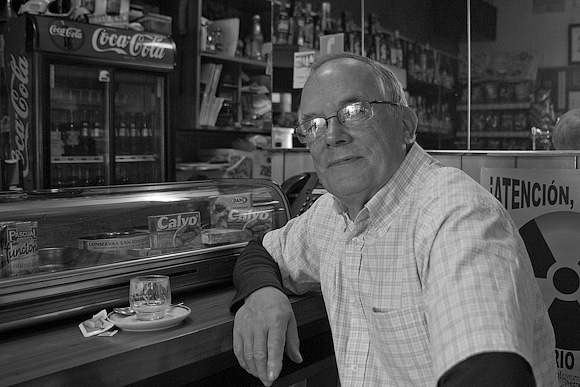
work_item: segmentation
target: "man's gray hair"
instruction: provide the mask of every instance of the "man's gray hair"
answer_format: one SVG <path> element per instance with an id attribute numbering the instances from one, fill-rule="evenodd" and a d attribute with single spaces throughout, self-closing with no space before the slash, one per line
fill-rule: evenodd
<path id="1" fill-rule="evenodd" d="M 323 55 L 315 60 L 310 67 L 311 74 L 313 73 L 324 64 L 332 60 L 349 59 L 357 60 L 366 64 L 375 72 L 380 86 L 382 95 L 386 100 L 398 103 L 403 106 L 408 106 L 408 105 L 403 88 L 400 82 L 389 68 L 380 63 L 360 55 L 347 52 L 338 52 Z"/>

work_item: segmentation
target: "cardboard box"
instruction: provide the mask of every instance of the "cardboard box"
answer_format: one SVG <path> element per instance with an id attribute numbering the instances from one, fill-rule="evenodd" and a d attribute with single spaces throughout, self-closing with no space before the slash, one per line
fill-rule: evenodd
<path id="1" fill-rule="evenodd" d="M 199 212 L 184 212 L 179 213 L 155 216 L 149 216 L 148 219 L 150 234 L 151 250 L 181 247 L 189 247 L 194 248 L 201 247 L 201 218 Z"/>
<path id="2" fill-rule="evenodd" d="M 148 13 L 147 15 L 137 20 L 144 27 L 145 31 L 171 36 L 172 32 L 172 18 L 169 16 L 152 13 Z"/>
<path id="3" fill-rule="evenodd" d="M 209 204 L 210 220 L 211 227 L 216 228 L 225 229 L 230 228 L 228 224 L 228 215 L 230 211 L 243 209 L 247 210 L 252 208 L 252 201 L 251 194 L 247 193 L 246 194 L 222 195 L 210 198 Z"/>
<path id="4" fill-rule="evenodd" d="M 94 10 L 93 14 L 89 14 L 89 23 L 94 24 L 127 29 L 129 24 L 130 4 L 130 0 L 95 0 Z"/>
<path id="5" fill-rule="evenodd" d="M 271 155 L 269 150 L 257 149 L 253 151 L 245 151 L 232 148 L 216 148 L 214 149 L 208 149 L 200 151 L 200 155 L 204 162 L 215 163 L 227 163 L 230 165 L 222 172 L 220 177 L 227 178 L 262 178 L 271 179 Z"/>
<path id="6" fill-rule="evenodd" d="M 250 240 L 252 236 L 251 232 L 247 230 L 219 229 L 208 229 L 202 231 L 202 243 L 210 245 L 227 244 L 235 243 L 246 242 Z"/>
<path id="7" fill-rule="evenodd" d="M 15 222 L 0 222 L 0 262 L 2 277 L 10 277 L 26 275 L 35 273 L 39 271 L 37 236 L 38 225 L 36 221 L 17 221 Z"/>

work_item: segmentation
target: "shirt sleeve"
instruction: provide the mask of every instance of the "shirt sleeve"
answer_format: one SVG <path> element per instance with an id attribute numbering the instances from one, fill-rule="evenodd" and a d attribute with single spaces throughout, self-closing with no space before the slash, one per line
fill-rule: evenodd
<path id="1" fill-rule="evenodd" d="M 506 352 L 490 352 L 472 356 L 456 365 L 442 376 L 439 380 L 437 387 L 462 387 L 466 386 L 475 387 L 493 387 L 497 386 L 510 387 L 534 387 L 536 384 L 532 370 L 529 364 L 524 358 L 514 353 Z"/>
<path id="2" fill-rule="evenodd" d="M 245 298 L 258 289 L 269 286 L 275 287 L 283 291 L 282 281 L 279 267 L 268 252 L 262 245 L 262 238 L 254 238 L 248 244 L 239 256 L 234 269 L 233 276 L 233 281 L 236 293 L 230 305 L 230 312 L 234 313 L 243 305 Z"/>

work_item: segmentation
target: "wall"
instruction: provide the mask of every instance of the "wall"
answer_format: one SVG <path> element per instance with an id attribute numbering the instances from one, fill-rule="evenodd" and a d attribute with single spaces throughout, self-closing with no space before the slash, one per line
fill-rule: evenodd
<path id="1" fill-rule="evenodd" d="M 562 0 L 565 9 L 548 12 L 534 13 L 534 3 L 549 3 L 549 1 L 527 0 L 486 0 L 497 8 L 497 38 L 495 42 L 473 43 L 472 52 L 486 51 L 535 50 L 538 54 L 538 68 L 568 66 L 568 24 L 580 24 L 580 0 Z M 551 2 L 556 4 L 557 0 Z"/>

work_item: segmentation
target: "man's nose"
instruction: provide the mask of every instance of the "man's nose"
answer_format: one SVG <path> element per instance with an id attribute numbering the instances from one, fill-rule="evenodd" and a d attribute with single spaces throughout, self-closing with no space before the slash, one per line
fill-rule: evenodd
<path id="1" fill-rule="evenodd" d="M 327 130 L 325 134 L 325 140 L 328 145 L 334 145 L 339 143 L 348 141 L 349 136 L 348 129 L 344 125 L 340 123 L 336 116 L 331 118 L 327 120 Z"/>

